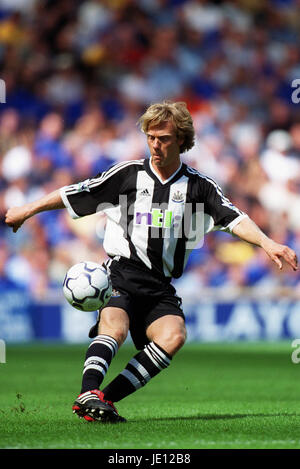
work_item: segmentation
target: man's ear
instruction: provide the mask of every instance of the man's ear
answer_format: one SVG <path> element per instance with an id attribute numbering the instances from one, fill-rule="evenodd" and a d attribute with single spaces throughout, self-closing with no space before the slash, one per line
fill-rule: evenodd
<path id="1" fill-rule="evenodd" d="M 179 146 L 180 148 L 181 146 L 184 142 L 184 138 L 182 137 L 178 137 L 177 140 L 177 142 Z"/>

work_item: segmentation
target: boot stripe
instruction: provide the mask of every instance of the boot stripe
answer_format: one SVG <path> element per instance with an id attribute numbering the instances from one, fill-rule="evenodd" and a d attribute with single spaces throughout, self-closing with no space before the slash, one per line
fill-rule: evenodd
<path id="1" fill-rule="evenodd" d="M 99 398 L 93 394 L 89 394 L 91 395 L 85 397 L 81 396 L 77 398 L 77 402 L 78 401 L 82 404 L 84 404 L 90 400 L 94 400 Z"/>

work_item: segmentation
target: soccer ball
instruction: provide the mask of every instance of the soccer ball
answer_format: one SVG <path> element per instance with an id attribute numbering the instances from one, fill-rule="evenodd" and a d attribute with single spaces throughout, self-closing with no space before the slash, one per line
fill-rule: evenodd
<path id="1" fill-rule="evenodd" d="M 105 306 L 111 297 L 112 291 L 112 286 L 110 278 L 104 267 L 94 262 L 86 261 L 73 265 L 67 272 L 63 284 L 63 289 L 64 295 L 68 302 L 75 308 L 84 311 L 95 311 Z"/>

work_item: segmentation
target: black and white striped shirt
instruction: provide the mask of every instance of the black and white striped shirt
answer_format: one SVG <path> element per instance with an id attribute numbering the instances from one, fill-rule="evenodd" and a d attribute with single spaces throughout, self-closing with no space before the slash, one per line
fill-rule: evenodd
<path id="1" fill-rule="evenodd" d="M 109 257 L 121 256 L 139 263 L 159 276 L 179 278 L 182 274 L 191 250 L 200 245 L 205 234 L 211 231 L 218 230 L 231 232 L 234 226 L 247 215 L 234 206 L 225 196 L 216 182 L 183 163 L 180 167 L 168 180 L 162 181 L 154 171 L 150 159 L 122 162 L 99 174 L 94 178 L 72 185 L 66 186 L 60 189 L 62 199 L 72 218 L 81 217 L 102 211 L 108 216 L 103 246 Z"/>

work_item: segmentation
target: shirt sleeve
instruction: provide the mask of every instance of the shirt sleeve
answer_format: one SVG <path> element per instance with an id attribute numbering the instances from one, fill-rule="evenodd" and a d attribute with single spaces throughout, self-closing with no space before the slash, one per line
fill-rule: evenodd
<path id="1" fill-rule="evenodd" d="M 224 195 L 222 190 L 218 184 L 214 181 L 212 179 L 208 179 L 206 183 L 205 212 L 214 221 L 209 225 L 211 225 L 209 231 L 226 231 L 231 233 L 234 227 L 243 219 L 249 216 L 232 204 L 228 198 Z"/>
<path id="2" fill-rule="evenodd" d="M 101 211 L 110 206 L 118 206 L 120 190 L 122 185 L 122 172 L 113 166 L 108 170 L 98 174 L 95 178 L 87 179 L 81 182 L 67 186 L 62 187 L 60 190 L 61 197 L 64 204 L 72 218 L 77 218 L 92 214 Z"/>

